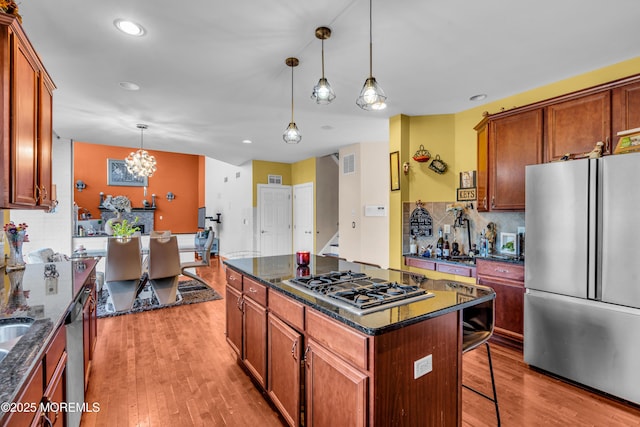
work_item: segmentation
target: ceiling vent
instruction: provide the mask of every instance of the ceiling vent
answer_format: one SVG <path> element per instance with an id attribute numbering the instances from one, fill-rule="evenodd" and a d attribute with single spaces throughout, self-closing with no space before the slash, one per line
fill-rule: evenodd
<path id="1" fill-rule="evenodd" d="M 351 174 L 355 173 L 355 154 L 348 154 L 343 157 L 343 175 Z"/>
<path id="2" fill-rule="evenodd" d="M 280 175 L 268 175 L 268 184 L 282 185 L 282 176 Z"/>

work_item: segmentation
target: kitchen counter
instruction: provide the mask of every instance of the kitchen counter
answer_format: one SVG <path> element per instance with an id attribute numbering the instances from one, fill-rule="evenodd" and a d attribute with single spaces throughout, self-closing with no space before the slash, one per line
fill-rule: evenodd
<path id="1" fill-rule="evenodd" d="M 296 277 L 297 267 L 294 254 L 270 257 L 231 259 L 224 262 L 227 266 L 264 284 L 273 290 L 284 294 L 368 335 L 379 335 L 435 317 L 476 305 L 495 298 L 495 294 L 491 288 L 446 280 L 433 280 L 420 274 L 378 268 L 328 257 L 311 255 L 308 274 L 316 275 L 336 271 L 344 271 L 361 272 L 373 277 L 406 284 L 416 285 L 434 294 L 434 297 L 389 308 L 365 315 L 358 315 L 312 296 L 285 282 L 285 281 Z"/>
<path id="2" fill-rule="evenodd" d="M 62 325 L 70 305 L 82 289 L 83 285 L 95 267 L 97 260 L 93 259 L 41 264 L 27 264 L 25 269 L 8 272 L 4 268 L 0 269 L 4 285 L 0 290 L 0 323 L 21 319 L 34 319 L 33 323 L 25 335 L 23 335 L 0 363 L 0 402 L 12 402 L 16 397 L 28 375 L 42 357 L 42 353 L 58 327 Z M 48 274 L 52 277 L 45 277 L 45 266 L 55 266 L 56 274 Z M 0 410 L 0 419 L 5 414 Z"/>

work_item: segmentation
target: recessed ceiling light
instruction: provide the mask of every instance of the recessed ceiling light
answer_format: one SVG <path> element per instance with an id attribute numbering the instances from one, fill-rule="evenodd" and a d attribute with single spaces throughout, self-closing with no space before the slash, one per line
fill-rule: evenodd
<path id="1" fill-rule="evenodd" d="M 252 141 L 248 139 L 244 139 L 243 141 L 242 139 L 242 143 L 247 144 L 251 144 L 252 142 Z"/>
<path id="2" fill-rule="evenodd" d="M 469 98 L 471 102 L 472 101 L 479 101 L 483 100 L 487 98 L 487 95 L 485 94 L 479 94 L 472 96 Z"/>
<path id="3" fill-rule="evenodd" d="M 321 129 L 326 130 L 332 130 L 334 129 L 333 126 L 329 125 L 323 125 L 322 124 Z"/>
<path id="4" fill-rule="evenodd" d="M 114 22 L 115 27 L 126 34 L 134 36 L 141 36 L 145 34 L 145 29 L 141 25 L 129 20 L 121 19 L 116 19 Z"/>
<path id="5" fill-rule="evenodd" d="M 123 82 L 119 82 L 119 85 L 122 89 L 130 91 L 138 91 L 140 88 L 140 86 L 132 82 L 128 82 L 124 81 Z"/>

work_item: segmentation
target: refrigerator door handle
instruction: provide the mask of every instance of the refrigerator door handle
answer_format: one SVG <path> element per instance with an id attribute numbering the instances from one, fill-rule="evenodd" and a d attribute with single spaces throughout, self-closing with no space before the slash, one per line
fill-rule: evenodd
<path id="1" fill-rule="evenodd" d="M 597 269 L 598 255 L 597 251 L 598 244 L 597 240 L 598 232 L 598 224 L 601 212 L 600 201 L 598 197 L 599 192 L 598 190 L 602 184 L 599 169 L 602 165 L 599 159 L 591 159 L 589 162 L 589 173 L 588 177 L 589 181 L 588 222 L 588 239 L 587 282 L 587 298 L 592 299 L 598 298 L 597 275 L 598 267 Z"/>

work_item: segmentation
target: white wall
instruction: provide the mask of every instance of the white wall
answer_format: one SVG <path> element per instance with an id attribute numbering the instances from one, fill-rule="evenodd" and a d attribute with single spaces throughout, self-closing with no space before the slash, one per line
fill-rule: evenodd
<path id="1" fill-rule="evenodd" d="M 350 261 L 362 261 L 377 264 L 383 267 L 388 267 L 389 237 L 389 221 L 388 216 L 389 200 L 389 156 L 387 143 L 365 143 L 351 145 L 340 150 L 339 193 L 339 255 Z M 385 206 L 387 212 L 386 216 L 380 217 L 365 216 L 364 212 L 367 205 L 378 205 Z M 343 174 L 343 163 L 345 156 L 355 153 L 355 173 L 347 175 Z"/>
<path id="2" fill-rule="evenodd" d="M 212 224 L 220 243 L 220 254 L 224 257 L 233 257 L 242 254 L 253 254 L 256 250 L 256 243 L 254 237 L 255 213 L 252 204 L 252 163 L 248 162 L 240 166 L 236 166 L 207 157 L 205 163 L 205 202 L 207 210 L 207 215 L 215 217 L 217 212 L 221 213 L 221 224 L 207 222 L 207 226 Z"/>
<path id="3" fill-rule="evenodd" d="M 11 220 L 17 223 L 26 222 L 28 227 L 29 242 L 24 243 L 23 248 L 24 255 L 32 251 L 42 248 L 50 248 L 57 252 L 70 255 L 72 251 L 73 208 L 72 191 L 73 164 L 72 157 L 72 141 L 67 139 L 54 139 L 52 149 L 52 182 L 56 185 L 58 204 L 54 212 L 48 213 L 41 210 L 9 210 Z"/>

